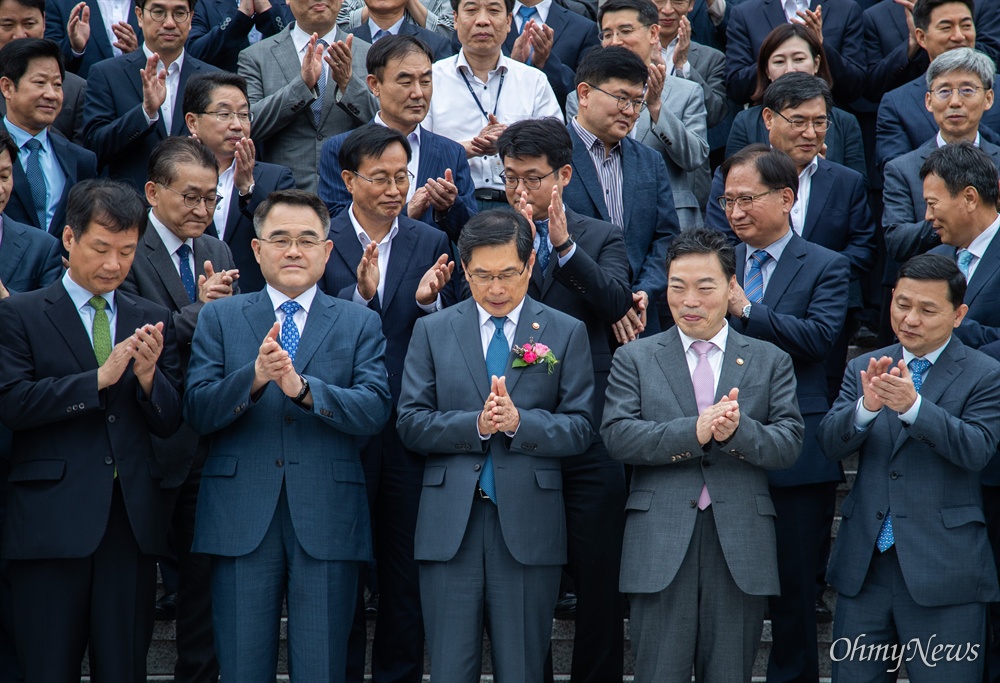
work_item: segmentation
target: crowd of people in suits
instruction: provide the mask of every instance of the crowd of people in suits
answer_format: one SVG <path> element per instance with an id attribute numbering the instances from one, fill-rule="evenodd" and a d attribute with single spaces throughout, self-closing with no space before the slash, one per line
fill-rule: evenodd
<path id="1" fill-rule="evenodd" d="M 569 611 L 574 617 L 573 683 L 622 681 L 627 613 L 637 682 L 750 681 L 766 615 L 771 623 L 768 683 L 819 681 L 818 621 L 833 619 L 833 680 L 885 680 L 897 658 L 857 655 L 869 647 L 904 660 L 911 680 L 1000 681 L 1000 376 L 1000 107 L 993 108 L 1000 46 L 1000 8 L 991 0 L 133 0 L 0 0 L 0 683 L 77 682 L 86 651 L 92 681 L 143 683 L 155 618 L 176 619 L 176 682 L 274 682 L 284 613 L 292 683 L 366 681 L 366 620 L 375 612 L 370 677 L 376 683 L 417 683 L 426 669 L 440 683 L 479 681 L 485 632 L 499 683 L 552 681 L 552 614 Z M 860 463 L 831 549 L 837 490 L 852 455 Z M 935 640 L 966 651 L 967 657 L 926 658 Z"/>

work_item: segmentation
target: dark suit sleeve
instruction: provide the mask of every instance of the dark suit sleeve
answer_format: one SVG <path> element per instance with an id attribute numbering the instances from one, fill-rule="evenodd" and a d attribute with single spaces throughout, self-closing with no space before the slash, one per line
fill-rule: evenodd
<path id="1" fill-rule="evenodd" d="M 750 134 L 752 127 L 756 125 L 756 121 L 750 110 L 743 110 L 738 113 L 733 122 L 726 145 L 726 154 L 727 158 L 733 155 L 751 143 Z M 714 196 L 709 199 L 710 204 L 713 200 Z"/>
<path id="2" fill-rule="evenodd" d="M 190 33 L 185 48 L 186 54 L 205 62 L 216 65 L 219 59 L 228 53 L 234 57 L 247 43 L 247 37 L 254 24 L 254 19 L 240 11 L 237 2 L 230 3 L 223 16 L 214 26 L 208 14 L 208 2 L 198 2 L 195 7 Z"/>
<path id="3" fill-rule="evenodd" d="M 756 55 L 751 43 L 747 21 L 742 8 L 738 6 L 731 11 L 726 34 L 727 38 L 726 51 L 726 86 L 730 98 L 739 104 L 748 103 L 756 86 Z"/>
<path id="4" fill-rule="evenodd" d="M 865 67 L 867 59 L 865 50 L 862 11 L 856 3 L 845 3 L 849 8 L 849 15 L 844 21 L 844 31 L 841 41 L 841 50 L 835 48 L 824 40 L 824 50 L 834 83 L 833 96 L 840 102 L 852 102 L 863 95 L 866 76 Z"/>
<path id="5" fill-rule="evenodd" d="M 869 356 L 861 356 L 851 361 L 847 366 L 839 395 L 831 408 L 823 418 L 817 432 L 817 439 L 826 457 L 836 461 L 843 460 L 857 452 L 871 432 L 871 424 L 867 429 L 858 430 L 855 425 L 855 416 L 857 402 L 861 395 L 860 378 L 860 371 L 867 368 Z"/>
<path id="6" fill-rule="evenodd" d="M 851 263 L 852 278 L 857 279 L 865 277 L 875 262 L 876 255 L 875 234 L 875 223 L 868 199 L 868 194 L 865 181 L 863 176 L 859 175 L 853 177 L 853 185 L 850 189 L 849 199 L 850 205 L 848 220 L 848 243 L 841 252 Z"/>
<path id="7" fill-rule="evenodd" d="M 874 102 L 878 102 L 885 93 L 914 79 L 926 71 L 928 64 L 925 51 L 919 47 L 913 61 L 908 56 L 908 39 L 904 40 L 886 55 L 882 54 L 882 47 L 877 19 L 886 20 L 890 18 L 887 13 L 880 12 L 877 18 L 870 9 L 863 14 L 865 46 L 868 57 L 868 72 L 865 87 L 865 97 Z"/>
<path id="8" fill-rule="evenodd" d="M 578 245 L 574 253 L 564 266 L 556 265 L 553 275 L 554 279 L 564 285 L 568 290 L 584 300 L 599 317 L 609 324 L 619 321 L 633 305 L 629 285 L 629 266 L 623 234 L 618 230 L 608 233 L 608 238 L 600 247 L 596 261 Z"/>
<path id="9" fill-rule="evenodd" d="M 837 110 L 842 115 L 838 116 L 842 125 L 843 147 L 844 153 L 842 165 L 860 173 L 868 183 L 868 170 L 860 124 L 854 115 L 842 110 Z"/>
<path id="10" fill-rule="evenodd" d="M 291 170 L 285 166 L 270 164 L 272 168 L 266 171 L 268 177 L 261 176 L 262 184 L 268 186 L 260 191 L 256 188 L 254 192 L 244 206 L 241 202 L 240 207 L 241 214 L 252 222 L 254 214 L 257 208 L 267 197 L 273 191 L 289 189 L 294 189 L 295 183 Z"/>
<path id="11" fill-rule="evenodd" d="M 712 52 L 711 61 L 711 68 L 706 79 L 696 68 L 690 67 L 690 80 L 697 83 L 702 87 L 707 115 L 707 127 L 711 128 L 724 120 L 729 111 L 729 106 L 725 86 L 725 60 L 723 55 L 716 55 Z"/>
<path id="12" fill-rule="evenodd" d="M 58 239 L 51 243 L 42 263 L 41 270 L 38 281 L 38 288 L 45 287 L 60 279 L 63 275 L 62 246 Z"/>
<path id="13" fill-rule="evenodd" d="M 667 281 L 665 266 L 667 250 L 675 237 L 680 234 L 680 229 L 666 167 L 661 156 L 657 154 L 653 170 L 657 181 L 657 206 L 655 231 L 649 248 L 633 286 L 633 291 L 645 291 L 649 296 L 651 301 L 655 301 L 666 291 Z"/>
<path id="14" fill-rule="evenodd" d="M 137 401 L 151 433 L 161 438 L 171 437 L 182 424 L 182 412 L 180 395 L 181 385 L 181 373 L 178 343 L 171 320 L 167 318 L 164 322 L 164 344 L 157 362 L 150 395 L 146 396 L 134 376 L 131 364 L 123 376 L 123 380 L 127 378 L 136 382 Z"/>
<path id="15" fill-rule="evenodd" d="M 825 264 L 816 259 L 805 259 L 802 267 L 811 270 L 821 267 L 821 273 L 814 281 L 804 316 L 781 313 L 761 303 L 753 303 L 748 321 L 735 320 L 733 324 L 738 328 L 742 326 L 746 335 L 773 343 L 795 359 L 813 363 L 824 361 L 833 348 L 842 329 L 847 315 L 850 268 L 847 259 L 839 255 L 834 255 Z M 795 282 L 788 287 L 791 293 L 795 292 Z"/>
<path id="16" fill-rule="evenodd" d="M 882 98 L 878 109 L 876 127 L 876 165 L 880 172 L 884 172 L 884 166 L 889 161 L 913 150 L 904 126 L 902 113 L 897 110 L 897 99 L 890 94 Z"/>
<path id="17" fill-rule="evenodd" d="M 721 172 L 721 167 L 714 174 L 706 210 L 706 226 L 721 231 L 734 246 L 738 245 L 740 241 L 731 228 L 725 212 L 719 203 L 718 198 L 724 195 L 725 190 Z"/>
<path id="18" fill-rule="evenodd" d="M 132 150 L 137 140 L 151 133 L 157 124 L 148 125 L 143 112 L 141 100 L 122 115 L 117 112 L 114 90 L 130 86 L 117 80 L 125 76 L 124 70 L 117 68 L 116 60 L 108 60 L 90 69 L 88 76 L 88 85 L 84 116 L 86 147 L 96 154 L 99 165 L 106 166 L 122 154 Z"/>
<path id="19" fill-rule="evenodd" d="M 79 60 L 74 56 L 67 32 L 68 17 L 67 10 L 71 10 L 75 4 L 57 1 L 47 1 L 45 5 L 45 28 L 44 37 L 57 43 L 64 57 L 67 69 L 76 72 L 69 67 L 71 63 L 79 65 Z M 97 30 L 102 30 L 96 27 Z"/>
<path id="20" fill-rule="evenodd" d="M 435 213 L 435 219 L 451 240 L 457 243 L 461 230 L 471 217 L 478 212 L 478 205 L 474 197 L 475 186 L 472 180 L 468 162 L 463 149 L 460 145 L 452 148 L 455 154 L 450 166 L 458 193 L 458 196 L 450 209 L 442 214 Z"/>
<path id="21" fill-rule="evenodd" d="M 915 215 L 912 197 L 903 170 L 896 159 L 885 165 L 883 199 L 883 215 L 884 237 L 887 253 L 901 263 L 918 254 L 923 253 L 938 245 L 940 241 L 931 228 L 931 224 Z"/>
<path id="22" fill-rule="evenodd" d="M 345 185 L 341 176 L 341 168 L 339 160 L 339 153 L 343 140 L 340 135 L 329 138 L 323 145 L 320 156 L 319 171 L 319 185 L 318 194 L 326 205 L 332 218 L 350 205 L 352 198 Z"/>
<path id="23" fill-rule="evenodd" d="M 966 315 L 959 327 L 955 330 L 955 334 L 968 346 L 976 348 L 995 342 L 1000 341 L 1000 327 L 996 327 L 985 325 L 977 321 Z"/>

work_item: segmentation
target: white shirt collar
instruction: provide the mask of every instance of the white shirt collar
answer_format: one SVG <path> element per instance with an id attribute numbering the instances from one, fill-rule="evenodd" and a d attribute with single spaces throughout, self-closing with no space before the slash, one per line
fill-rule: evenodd
<path id="1" fill-rule="evenodd" d="M 157 71 L 166 68 L 168 69 L 168 73 L 175 70 L 173 65 L 176 65 L 176 71 L 180 71 L 183 67 L 185 51 L 183 48 L 177 59 L 172 62 L 168 68 L 164 66 L 163 60 L 159 60 Z M 147 59 L 153 56 L 154 54 L 143 41 L 142 48 Z"/>
<path id="2" fill-rule="evenodd" d="M 298 26 L 297 21 L 291 30 L 290 35 L 297 53 L 302 55 L 313 34 L 308 34 Z M 336 25 L 329 33 L 318 37 L 325 41 L 329 46 L 338 40 L 338 31 Z"/>
<path id="3" fill-rule="evenodd" d="M 373 41 L 377 32 L 381 30 L 385 30 L 392 35 L 398 35 L 399 31 L 405 20 L 406 14 L 404 14 L 400 19 L 387 29 L 383 29 L 379 26 L 369 17 L 368 24 Z"/>
<path id="4" fill-rule="evenodd" d="M 493 315 L 488 312 L 476 301 L 476 307 L 479 317 L 480 327 L 486 326 L 487 324 L 492 325 L 491 316 Z M 524 304 L 525 296 L 517 305 L 514 309 L 510 312 L 506 316 L 510 322 L 514 324 L 515 330 L 519 321 L 519 317 Z"/>
<path id="5" fill-rule="evenodd" d="M 542 23 L 546 23 L 553 1 L 554 0 L 542 0 L 541 2 L 534 6 Z M 514 4 L 513 13 L 514 17 L 517 17 L 519 10 L 525 5 L 519 0 Z"/>
<path id="6" fill-rule="evenodd" d="M 282 304 L 288 301 L 293 300 L 297 302 L 307 314 L 316 295 L 317 287 L 315 284 L 311 287 L 293 299 L 282 293 L 267 283 L 265 290 L 270 298 L 272 303 L 273 310 L 277 312 Z"/>
<path id="7" fill-rule="evenodd" d="M 464 48 L 462 48 L 456 58 L 456 68 L 460 74 L 464 72 L 471 77 L 474 73 L 464 53 Z M 492 77 L 496 74 L 509 70 L 509 58 L 500 52 L 497 64 L 494 69 L 490 70 L 488 74 L 488 78 Z"/>
<path id="8" fill-rule="evenodd" d="M 413 146 L 419 146 L 421 126 L 418 124 L 414 130 L 414 131 L 406 136 L 408 142 Z M 381 116 L 381 112 L 379 110 L 374 117 L 374 123 L 386 127 L 390 127 L 384 121 Z"/>
<path id="9" fill-rule="evenodd" d="M 766 251 L 772 260 L 776 263 L 779 261 L 784 250 L 792 238 L 794 231 L 790 227 L 784 235 L 769 245 L 761 248 L 762 250 Z M 747 253 L 745 262 L 749 264 L 753 253 L 758 249 L 747 244 Z"/>
<path id="10" fill-rule="evenodd" d="M 952 337 L 950 335 L 948 339 L 944 344 L 933 351 L 922 356 L 922 358 L 930 362 L 933 366 L 950 342 Z M 902 355 L 904 362 L 908 365 L 914 359 L 918 357 L 904 347 L 902 350 Z"/>
<path id="11" fill-rule="evenodd" d="M 717 334 L 708 340 L 725 353 L 726 344 L 728 339 L 729 325 L 725 323 Z M 690 337 L 683 332 L 678 328 L 678 333 L 685 352 L 686 354 L 694 342 L 701 340 Z"/>
<path id="12" fill-rule="evenodd" d="M 1000 215 L 992 223 L 969 244 L 967 250 L 971 252 L 977 259 L 981 259 L 1000 228 Z"/>
<path id="13" fill-rule="evenodd" d="M 937 147 L 942 147 L 948 144 L 943 138 L 939 130 L 936 136 L 936 143 Z M 980 147 L 981 141 L 981 135 L 977 130 L 977 134 L 973 144 L 976 147 Z"/>
<path id="14" fill-rule="evenodd" d="M 63 285 L 77 309 L 79 311 L 89 304 L 90 299 L 95 295 L 82 287 L 72 278 L 69 270 L 67 270 L 62 279 Z M 108 316 L 114 315 L 115 299 L 115 291 L 113 291 L 101 295 L 108 303 Z"/>
<path id="15" fill-rule="evenodd" d="M 811 161 L 799 174 L 800 180 L 806 177 L 811 177 L 815 173 L 818 168 L 818 163 L 819 155 L 817 154 Z"/>
<path id="16" fill-rule="evenodd" d="M 172 232 L 155 214 L 153 209 L 150 209 L 148 215 L 151 224 L 155 230 L 171 256 L 173 256 L 178 248 L 183 244 L 187 244 L 191 249 L 193 254 L 193 239 L 189 238 L 183 241 Z"/>
<path id="17" fill-rule="evenodd" d="M 373 241 L 358 221 L 355 215 L 353 201 L 349 209 L 348 215 L 360 242 L 364 248 Z M 378 243 L 380 246 L 392 241 L 392 240 L 398 233 L 398 215 L 393 221 L 391 228 L 384 238 Z"/>

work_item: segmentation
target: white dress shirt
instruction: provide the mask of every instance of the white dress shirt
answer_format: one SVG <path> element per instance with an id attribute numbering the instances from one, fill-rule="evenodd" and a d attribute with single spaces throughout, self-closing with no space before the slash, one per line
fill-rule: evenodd
<path id="1" fill-rule="evenodd" d="M 547 18 L 550 11 L 553 0 L 543 0 L 533 7 L 537 11 L 536 24 L 540 21 L 543 25 L 547 22 Z M 525 5 L 520 0 L 516 0 L 513 10 L 513 19 L 515 23 L 515 29 L 519 35 L 523 30 L 523 20 L 519 14 L 519 10 Z"/>
<path id="2" fill-rule="evenodd" d="M 220 174 L 217 186 L 217 194 L 223 198 L 216 204 L 214 215 L 214 223 L 220 240 L 223 240 L 226 232 L 230 206 L 234 195 L 238 193 L 234 183 L 236 161 L 235 157 L 232 165 Z"/>
<path id="3" fill-rule="evenodd" d="M 94 294 L 86 290 L 74 281 L 71 276 L 69 269 L 62 277 L 62 283 L 74 304 L 90 340 L 93 345 L 93 325 L 95 310 L 89 303 Z M 115 344 L 117 313 L 115 290 L 101 295 L 108 303 L 105 311 L 109 320 L 112 348 Z"/>
<path id="4" fill-rule="evenodd" d="M 726 345 L 728 338 L 729 324 L 724 324 L 718 333 L 708 340 L 714 345 L 709 351 L 707 356 L 713 375 L 714 380 L 713 395 L 717 394 L 725 352 Z M 693 343 L 700 340 L 688 336 L 678 329 L 680 339 L 685 352 L 685 358 L 693 383 L 693 375 L 699 359 L 699 354 L 691 348 Z"/>
<path id="5" fill-rule="evenodd" d="M 802 19 L 797 14 L 798 11 L 804 11 L 809 8 L 809 4 L 808 0 L 783 0 L 783 6 L 786 17 L 789 23 L 795 22 L 798 23 L 802 23 Z"/>
<path id="6" fill-rule="evenodd" d="M 171 257 L 171 262 L 180 277 L 180 258 L 176 253 L 178 248 L 183 244 L 187 244 L 191 251 L 189 253 L 187 259 L 193 275 L 196 271 L 195 266 L 193 239 L 189 238 L 183 241 L 179 238 L 162 223 L 154 213 L 152 209 L 149 210 L 149 219 L 151 224 L 157 233 Z"/>
<path id="7" fill-rule="evenodd" d="M 387 29 L 383 29 L 370 18 L 368 21 L 368 25 L 372 38 L 372 42 L 375 43 L 375 36 L 378 31 L 383 30 L 387 31 L 390 35 L 398 35 L 400 29 L 405 19 L 406 15 L 404 14 L 400 19 Z"/>
<path id="8" fill-rule="evenodd" d="M 989 246 L 995 237 L 1000 227 L 1000 215 L 987 228 L 970 243 L 967 249 L 961 249 L 957 250 L 956 255 L 960 252 L 966 250 L 972 253 L 973 257 L 968 268 L 968 281 L 971 281 L 976 269 Z"/>
<path id="9" fill-rule="evenodd" d="M 937 147 L 942 147 L 948 144 L 944 139 L 939 131 L 936 137 L 936 143 Z M 980 147 L 981 139 L 981 135 L 977 130 L 977 134 L 973 144 L 976 147 Z"/>
<path id="10" fill-rule="evenodd" d="M 491 319 L 492 315 L 483 308 L 477 302 L 476 306 L 479 317 L 482 347 L 484 358 L 486 357 L 487 351 L 495 332 L 496 328 Z M 507 314 L 504 326 L 504 333 L 509 347 L 513 346 L 515 342 L 514 337 L 524 302 L 523 298 L 511 312 Z M 529 341 L 525 338 L 524 342 Z"/>
<path id="11" fill-rule="evenodd" d="M 511 59 L 501 54 L 495 69 L 490 71 L 485 83 L 474 75 L 462 50 L 458 55 L 437 61 L 433 65 L 434 93 L 427 116 L 422 124 L 428 130 L 461 143 L 477 136 L 488 123 L 488 119 L 480 110 L 480 106 L 488 113 L 494 113 L 500 122 L 509 125 L 521 120 L 555 116 L 563 121 L 562 112 L 545 75 L 539 70 Z M 499 156 L 476 156 L 468 161 L 475 188 L 505 189 L 500 177 L 503 167 Z M 472 92 L 481 104 L 476 104 Z"/>
<path id="12" fill-rule="evenodd" d="M 98 0 L 98 7 L 101 13 L 104 23 L 103 29 L 105 30 L 107 36 L 113 52 L 113 56 L 120 56 L 123 52 L 113 44 L 119 40 L 112 30 L 113 25 L 120 22 L 128 23 L 129 17 L 133 10 L 134 4 L 128 0 Z"/>
<path id="13" fill-rule="evenodd" d="M 417 188 L 417 183 L 420 154 L 420 134 L 421 126 L 417 125 L 413 132 L 406 136 L 406 138 L 411 148 L 411 157 L 407 165 L 408 170 L 413 174 L 413 179 L 410 181 L 406 199 L 408 203 L 412 198 Z M 374 122 L 375 124 L 389 127 L 382 118 L 380 112 L 375 115 Z"/>
<path id="14" fill-rule="evenodd" d="M 880 411 L 869 411 L 863 404 L 864 397 L 862 393 L 857 402 L 855 413 L 855 425 L 858 430 L 864 430 L 875 420 Z M 899 420 L 910 426 L 917 418 L 922 400 L 920 393 L 918 391 L 916 401 L 905 413 L 897 413 Z M 923 383 L 926 384 L 928 375 L 933 369 L 936 362 L 950 341 L 951 336 L 945 343 L 935 350 L 921 357 L 930 362 L 931 366 L 923 373 Z M 902 351 L 902 359 L 907 366 L 916 356 L 904 347 Z"/>
<path id="15" fill-rule="evenodd" d="M 799 174 L 799 185 L 796 200 L 793 205 L 790 218 L 791 218 L 792 227 L 800 237 L 803 233 L 811 192 L 811 180 L 818 167 L 818 154 Z"/>
<path id="16" fill-rule="evenodd" d="M 286 315 L 280 306 L 288 301 L 293 300 L 300 304 L 300 309 L 293 315 L 293 321 L 297 328 L 301 339 L 307 321 L 308 313 L 317 291 L 317 286 L 314 285 L 293 299 L 275 289 L 270 285 L 266 285 L 265 290 L 270 298 L 276 315 L 276 319 L 280 326 L 284 325 Z"/>
<path id="17" fill-rule="evenodd" d="M 157 116 L 152 118 L 147 115 L 144 108 L 142 110 L 148 125 L 152 125 L 162 115 L 167 135 L 171 134 L 174 106 L 178 96 L 180 73 L 183 68 L 185 53 L 183 49 L 179 56 L 169 66 L 165 66 L 162 60 L 158 62 L 157 74 L 166 69 L 167 74 L 165 83 L 166 91 L 166 96 Z M 143 42 L 142 49 L 147 59 L 153 56 L 153 52 Z"/>

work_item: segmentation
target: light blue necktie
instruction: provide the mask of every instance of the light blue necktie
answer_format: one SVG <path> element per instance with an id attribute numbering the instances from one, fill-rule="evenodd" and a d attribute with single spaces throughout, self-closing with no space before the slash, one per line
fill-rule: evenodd
<path id="1" fill-rule="evenodd" d="M 525 27 L 531 19 L 538 16 L 537 8 L 522 5 L 522 6 L 518 11 L 518 15 L 521 19 L 521 31 L 518 33 L 523 33 Z M 526 62 L 527 65 L 532 65 L 533 48 L 530 48 L 528 58 Z M 540 16 L 536 21 L 540 21 Z"/>
<path id="2" fill-rule="evenodd" d="M 290 300 L 281 304 L 280 308 L 285 314 L 285 319 L 281 327 L 280 336 L 280 342 L 283 349 L 288 353 L 291 360 L 294 361 L 299 343 L 300 339 L 300 335 L 297 327 L 293 319 L 295 314 L 302 308 L 300 304 L 294 301 Z"/>
<path id="3" fill-rule="evenodd" d="M 187 293 L 189 299 L 193 304 L 197 299 L 197 294 L 194 276 L 191 267 L 189 257 L 192 249 L 186 244 L 181 244 L 176 251 L 179 261 L 179 272 L 182 283 Z"/>
<path id="4" fill-rule="evenodd" d="M 495 326 L 495 330 L 487 349 L 486 356 L 486 364 L 489 381 L 493 376 L 500 377 L 504 376 L 508 359 L 510 354 L 510 349 L 504 331 L 504 324 L 508 318 L 491 316 L 491 320 Z M 481 489 L 495 504 L 497 503 L 492 455 L 488 453 L 480 477 L 479 484 Z"/>
<path id="5" fill-rule="evenodd" d="M 535 221 L 536 231 L 539 238 L 539 244 L 536 255 L 543 274 L 547 272 L 550 258 L 550 252 L 548 234 L 549 219 L 544 220 Z"/>
<path id="6" fill-rule="evenodd" d="M 248 34 L 248 40 L 250 44 L 254 44 L 260 41 L 263 37 L 260 31 L 254 26 Z M 239 4 L 239 0 L 237 0 L 237 7 Z"/>
<path id="7" fill-rule="evenodd" d="M 957 258 L 957 263 L 958 267 L 967 280 L 969 280 L 969 269 L 974 257 L 973 253 L 967 249 L 963 249 L 959 251 Z"/>
<path id="8" fill-rule="evenodd" d="M 49 230 L 46 220 L 47 210 L 47 193 L 44 175 L 41 168 L 40 159 L 42 144 L 38 139 L 31 138 L 23 146 L 29 150 L 26 167 L 26 175 L 39 227 L 43 230 Z"/>
<path id="9" fill-rule="evenodd" d="M 317 82 L 318 96 L 316 100 L 310 105 L 316 127 L 319 128 L 321 122 L 324 103 L 324 99 L 327 87 L 327 82 L 330 77 L 325 60 L 322 64 L 321 73 Z M 324 39 L 318 39 L 316 46 L 317 50 L 321 50 L 325 51 L 329 44 Z"/>
<path id="10" fill-rule="evenodd" d="M 378 41 L 382 38 L 392 35 L 389 31 L 383 29 L 379 29 L 373 36 L 372 45 Z"/>
<path id="11" fill-rule="evenodd" d="M 744 290 L 747 297 L 752 303 L 760 303 L 763 297 L 764 290 L 763 283 L 762 267 L 770 257 L 769 253 L 763 250 L 756 250 L 751 255 L 751 262 L 747 273 Z"/>
<path id="12" fill-rule="evenodd" d="M 887 511 L 886 515 L 879 533 L 876 544 L 879 551 L 883 553 L 891 547 L 894 543 L 894 536 L 891 511 Z M 920 358 L 914 358 L 908 364 L 915 390 L 919 393 L 922 387 L 924 373 L 931 367 L 931 362 Z"/>

